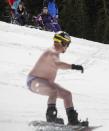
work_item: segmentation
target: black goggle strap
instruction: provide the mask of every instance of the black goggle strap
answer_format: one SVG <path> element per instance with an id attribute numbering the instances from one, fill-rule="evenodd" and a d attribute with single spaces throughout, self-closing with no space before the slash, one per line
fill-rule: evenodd
<path id="1" fill-rule="evenodd" d="M 66 42 L 62 41 L 61 43 L 63 47 L 67 46 L 67 48 L 70 44 L 70 42 Z"/>

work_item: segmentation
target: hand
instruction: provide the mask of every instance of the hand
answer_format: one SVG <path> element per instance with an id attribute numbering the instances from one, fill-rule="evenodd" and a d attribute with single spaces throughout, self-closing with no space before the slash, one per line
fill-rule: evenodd
<path id="1" fill-rule="evenodd" d="M 73 69 L 82 71 L 80 72 L 83 73 L 84 73 L 84 69 L 82 65 L 78 65 L 72 64 L 71 67 Z"/>

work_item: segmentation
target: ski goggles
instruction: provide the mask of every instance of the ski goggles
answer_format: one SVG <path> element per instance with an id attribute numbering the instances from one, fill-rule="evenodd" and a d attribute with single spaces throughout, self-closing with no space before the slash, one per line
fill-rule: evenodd
<path id="1" fill-rule="evenodd" d="M 54 39 L 54 41 L 59 43 L 60 44 L 64 47 L 67 46 L 68 48 L 69 44 L 70 46 L 71 40 L 69 40 L 60 36 L 56 35 L 53 39 Z"/>
<path id="2" fill-rule="evenodd" d="M 61 40 L 56 39 L 58 38 L 54 38 L 54 41 L 59 43 L 60 44 L 64 47 L 67 46 L 68 47 L 70 45 L 71 41 Z"/>

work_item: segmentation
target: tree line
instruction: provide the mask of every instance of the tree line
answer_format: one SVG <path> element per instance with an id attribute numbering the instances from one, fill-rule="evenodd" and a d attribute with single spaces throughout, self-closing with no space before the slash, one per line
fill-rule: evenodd
<path id="1" fill-rule="evenodd" d="M 71 35 L 75 37 L 84 38 L 86 39 L 104 43 L 107 44 L 109 44 L 109 0 L 56 0 L 59 10 L 59 22 L 62 28 L 62 30 L 67 31 Z M 36 15 L 41 12 L 41 10 L 43 6 L 43 0 L 23 0 L 25 4 L 26 8 L 29 13 L 31 18 L 32 18 L 33 15 Z M 10 14 L 10 8 L 7 2 L 7 0 L 0 0 L 0 20 L 9 22 Z M 29 24 L 33 24 L 31 20 Z"/>

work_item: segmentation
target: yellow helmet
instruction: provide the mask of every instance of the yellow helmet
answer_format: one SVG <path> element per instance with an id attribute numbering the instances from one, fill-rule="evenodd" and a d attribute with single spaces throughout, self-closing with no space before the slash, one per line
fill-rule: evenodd
<path id="1" fill-rule="evenodd" d="M 68 47 L 71 42 L 71 38 L 69 34 L 63 31 L 60 31 L 58 32 L 54 35 L 53 41 L 54 39 L 54 42 L 57 42 L 62 44 L 62 46 L 66 46 L 67 45 Z"/>

